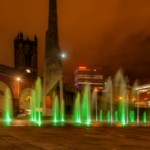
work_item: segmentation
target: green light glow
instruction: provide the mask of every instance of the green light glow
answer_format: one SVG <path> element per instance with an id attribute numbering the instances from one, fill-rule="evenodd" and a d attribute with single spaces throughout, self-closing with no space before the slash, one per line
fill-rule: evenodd
<path id="1" fill-rule="evenodd" d="M 61 119 L 61 122 L 65 122 L 65 120 L 63 119 Z"/>
<path id="2" fill-rule="evenodd" d="M 42 86 L 41 79 L 38 77 L 35 83 L 35 88 L 32 92 L 31 100 L 30 101 L 30 108 L 31 112 L 30 116 L 30 120 L 39 124 L 41 124 L 42 120 Z"/>
<path id="3" fill-rule="evenodd" d="M 115 111 L 115 122 L 118 122 L 118 111 Z"/>
<path id="4" fill-rule="evenodd" d="M 5 123 L 5 125 L 9 126 L 10 125 L 12 121 L 8 113 L 6 116 Z"/>
<path id="5" fill-rule="evenodd" d="M 53 95 L 53 122 L 58 122 L 59 120 L 59 107 L 58 96 L 54 94 Z"/>
<path id="6" fill-rule="evenodd" d="M 35 96 L 35 89 L 34 91 L 33 89 L 31 98 L 30 103 L 30 111 L 31 109 L 30 119 L 32 122 L 36 122 L 37 121 L 36 118 L 36 109 Z"/>
<path id="7" fill-rule="evenodd" d="M 86 125 L 90 125 L 91 121 L 92 120 L 87 120 L 86 123 Z"/>
<path id="8" fill-rule="evenodd" d="M 5 95 L 4 111 L 4 119 L 7 125 L 9 125 L 12 120 L 12 113 L 13 115 L 12 110 L 12 96 L 11 92 L 9 88 L 6 88 Z"/>
<path id="9" fill-rule="evenodd" d="M 61 103 L 60 118 L 61 122 L 64 122 L 65 120 L 65 109 L 64 100 L 62 100 Z"/>
<path id="10" fill-rule="evenodd" d="M 111 116 L 110 111 L 107 111 L 107 122 L 110 123 L 111 121 Z"/>
<path id="11" fill-rule="evenodd" d="M 100 122 L 103 122 L 103 112 L 104 111 L 100 110 L 100 114 L 99 117 L 100 115 L 99 119 L 100 117 Z"/>
<path id="12" fill-rule="evenodd" d="M 119 105 L 120 109 L 119 107 L 120 112 L 119 110 L 120 117 L 120 120 L 123 125 L 127 124 L 126 123 L 126 109 L 125 98 L 123 96 L 123 101 L 122 99 Z"/>
<path id="13" fill-rule="evenodd" d="M 133 110 L 131 110 L 130 113 L 130 122 L 133 123 L 135 122 L 135 114 Z"/>
<path id="14" fill-rule="evenodd" d="M 37 122 L 38 126 L 42 126 L 42 122 L 40 118 Z"/>
<path id="15" fill-rule="evenodd" d="M 82 103 L 81 108 L 82 118 L 83 122 L 85 122 L 89 123 L 91 119 L 90 114 L 90 87 L 91 86 L 87 85 L 84 90 L 83 95 Z"/>
<path id="16" fill-rule="evenodd" d="M 123 72 L 121 69 L 116 73 L 115 77 L 115 81 L 113 82 L 115 82 L 114 86 L 115 84 L 114 88 L 115 86 L 114 92 L 115 90 L 115 97 L 117 101 L 119 106 L 118 111 L 118 120 L 120 121 L 117 121 L 123 125 L 125 125 L 128 117 L 127 116 L 127 100 L 128 94 L 126 80 L 124 77 Z"/>
<path id="17" fill-rule="evenodd" d="M 144 111 L 143 116 L 143 122 L 146 123 L 147 121 L 146 111 Z"/>
<path id="18" fill-rule="evenodd" d="M 121 123 L 123 124 L 121 125 L 126 125 L 126 121 L 124 120 L 123 119 Z"/>
<path id="19" fill-rule="evenodd" d="M 80 93 L 77 93 L 76 99 L 75 100 L 74 109 L 73 116 L 73 120 L 78 123 L 82 122 L 81 121 L 81 117 L 80 106 Z"/>

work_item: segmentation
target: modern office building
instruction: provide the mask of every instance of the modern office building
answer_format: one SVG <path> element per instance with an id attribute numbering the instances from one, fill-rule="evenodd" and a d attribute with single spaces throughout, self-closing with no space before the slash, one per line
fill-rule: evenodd
<path id="1" fill-rule="evenodd" d="M 95 67 L 91 67 L 82 66 L 78 67 L 75 71 L 74 85 L 77 89 L 81 89 L 84 88 L 85 85 L 89 84 L 93 90 L 95 88 L 100 91 L 101 90 L 103 89 L 103 79 L 102 68 Z"/>
<path id="2" fill-rule="evenodd" d="M 142 85 L 135 88 L 136 91 L 138 96 L 138 100 L 137 98 L 134 98 L 134 102 L 136 106 L 143 107 L 150 107 L 150 84 L 144 84 L 146 85 Z"/>

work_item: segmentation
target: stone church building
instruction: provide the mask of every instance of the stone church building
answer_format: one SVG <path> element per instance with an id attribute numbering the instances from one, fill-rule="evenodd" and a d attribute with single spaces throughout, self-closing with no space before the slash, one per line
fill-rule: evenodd
<path id="1" fill-rule="evenodd" d="M 37 58 L 38 52 L 37 54 L 38 42 L 36 35 L 33 40 L 31 40 L 27 37 L 25 37 L 21 32 L 15 37 L 14 42 L 14 62 L 15 66 L 11 67 L 0 64 L 0 102 L 1 100 L 0 107 L 0 114 L 2 113 L 4 108 L 3 108 L 5 96 L 5 92 L 6 88 L 10 88 L 13 99 L 13 107 L 14 113 L 18 114 L 19 113 L 24 113 L 24 112 L 29 110 L 31 94 L 34 87 L 35 82 L 37 78 L 38 72 L 38 62 Z"/>

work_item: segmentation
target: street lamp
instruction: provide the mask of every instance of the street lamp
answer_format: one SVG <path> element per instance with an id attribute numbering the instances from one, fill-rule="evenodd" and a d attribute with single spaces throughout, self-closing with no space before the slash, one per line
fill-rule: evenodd
<path id="1" fill-rule="evenodd" d="M 95 111 L 96 115 L 96 122 L 98 119 L 98 112 L 97 108 L 98 110 L 97 106 L 98 108 L 97 100 L 98 88 L 94 88 L 95 101 L 95 105 L 96 113 Z"/>
<path id="2" fill-rule="evenodd" d="M 15 79 L 19 82 L 21 79 L 22 78 L 18 77 Z"/>
<path id="3" fill-rule="evenodd" d="M 31 70 L 30 69 L 26 69 L 26 72 L 30 74 L 31 72 Z"/>
<path id="4" fill-rule="evenodd" d="M 20 84 L 21 78 L 20 77 L 16 77 L 17 85 L 17 100 L 18 98 L 17 103 L 17 107 L 19 112 L 20 106 L 20 99 L 19 101 L 20 97 L 19 99 L 20 95 L 19 97 L 20 93 Z"/>
<path id="5" fill-rule="evenodd" d="M 60 57 L 62 58 L 60 59 L 65 59 L 67 56 L 65 52 L 61 52 Z"/>
<path id="6" fill-rule="evenodd" d="M 16 80 L 18 84 L 18 93 L 17 91 L 18 95 L 18 100 L 19 100 L 20 88 L 19 84 L 21 80 L 21 78 L 19 77 L 17 77 Z"/>

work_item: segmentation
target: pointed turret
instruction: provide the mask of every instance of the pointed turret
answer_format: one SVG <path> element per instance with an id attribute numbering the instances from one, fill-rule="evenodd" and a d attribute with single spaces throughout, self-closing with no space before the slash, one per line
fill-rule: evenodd
<path id="1" fill-rule="evenodd" d="M 59 82 L 62 78 L 62 72 L 61 59 L 60 55 L 61 53 L 58 42 L 58 32 L 57 15 L 57 1 L 55 0 L 50 0 L 49 3 L 49 17 L 48 26 L 48 30 L 46 33 L 46 41 L 45 58 L 45 92 L 46 92 L 45 94 L 47 95 L 57 86 Z"/>

